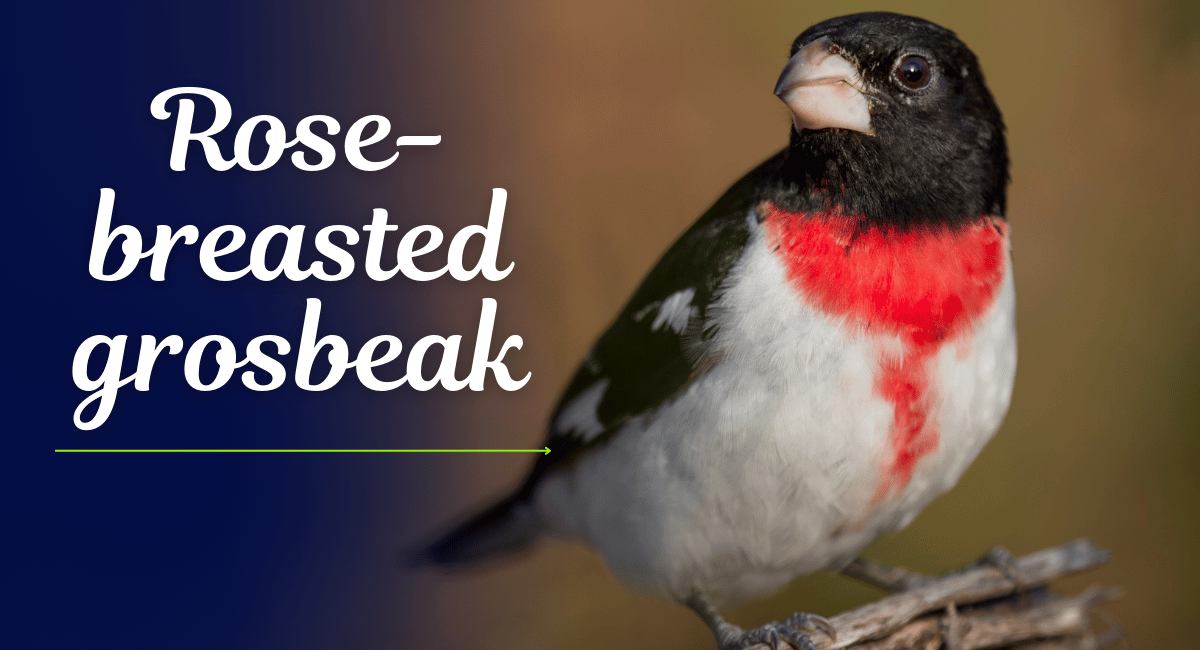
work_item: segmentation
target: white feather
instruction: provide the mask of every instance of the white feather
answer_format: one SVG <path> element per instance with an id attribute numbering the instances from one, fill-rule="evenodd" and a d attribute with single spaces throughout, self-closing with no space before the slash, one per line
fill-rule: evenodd
<path id="1" fill-rule="evenodd" d="M 695 294 L 695 288 L 688 288 L 673 293 L 664 300 L 652 302 L 634 315 L 634 319 L 639 322 L 643 321 L 650 313 L 657 312 L 655 317 L 650 326 L 652 331 L 659 331 L 664 325 L 678 333 L 683 334 L 687 329 L 690 319 L 698 314 L 698 309 L 691 304 Z"/>
<path id="2" fill-rule="evenodd" d="M 549 475 L 535 493 L 535 506 L 548 529 L 596 548 L 617 576 L 636 588 L 677 599 L 698 589 L 723 606 L 776 590 L 796 577 L 852 558 L 878 536 L 904 526 L 933 499 L 951 487 L 999 427 L 1010 398 L 1016 360 L 1013 283 L 1010 263 L 1000 292 L 990 309 L 962 340 L 949 341 L 929 363 L 938 400 L 932 412 L 941 435 L 937 449 L 920 460 L 909 484 L 889 499 L 873 499 L 888 455 L 893 406 L 872 389 L 881 349 L 894 348 L 896 341 L 873 336 L 811 307 L 788 284 L 783 268 L 751 214 L 752 234 L 742 257 L 731 271 L 721 296 L 707 312 L 720 325 L 714 345 L 722 360 L 670 403 L 626 423 L 612 440 L 584 455 L 567 470 Z M 562 419 L 581 431 L 603 391 L 595 385 L 570 404 Z M 673 314 L 681 307 L 682 297 L 671 304 Z M 670 300 L 660 305 L 659 319 Z"/>
<path id="3" fill-rule="evenodd" d="M 564 432 L 573 432 L 580 435 L 584 441 L 589 441 L 605 430 L 597 414 L 598 409 L 608 385 L 608 379 L 600 379 L 579 394 L 564 406 L 555 421 L 555 429 Z"/>

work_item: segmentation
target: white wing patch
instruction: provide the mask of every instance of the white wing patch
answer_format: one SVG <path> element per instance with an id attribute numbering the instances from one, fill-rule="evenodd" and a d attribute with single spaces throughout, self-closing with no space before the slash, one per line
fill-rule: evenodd
<path id="1" fill-rule="evenodd" d="M 597 411 L 609 383 L 609 379 L 605 378 L 598 381 L 580 393 L 563 407 L 554 424 L 556 429 L 561 432 L 573 432 L 581 436 L 585 442 L 590 441 L 605 430 L 598 418 Z"/>
<path id="2" fill-rule="evenodd" d="M 635 314 L 634 319 L 639 322 L 643 321 L 651 312 L 658 310 L 656 315 L 650 326 L 652 331 L 659 331 L 664 325 L 677 333 L 682 334 L 686 331 L 689 320 L 698 313 L 698 309 L 691 304 L 695 294 L 695 288 L 688 288 L 673 293 L 665 299 L 651 303 Z"/>

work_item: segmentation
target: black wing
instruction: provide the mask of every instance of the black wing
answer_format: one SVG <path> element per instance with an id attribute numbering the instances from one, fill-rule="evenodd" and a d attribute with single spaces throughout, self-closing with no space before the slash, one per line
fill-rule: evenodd
<path id="1" fill-rule="evenodd" d="M 547 445 L 551 451 L 539 459 L 517 497 L 527 499 L 538 479 L 548 471 L 572 461 L 584 450 L 606 442 L 629 419 L 661 405 L 678 393 L 715 361 L 707 344 L 716 331 L 706 315 L 709 307 L 717 297 L 725 276 L 741 255 L 749 236 L 748 211 L 763 197 L 783 162 L 782 151 L 739 180 L 687 231 L 665 253 L 606 332 L 597 341 L 568 384 L 551 417 Z"/>

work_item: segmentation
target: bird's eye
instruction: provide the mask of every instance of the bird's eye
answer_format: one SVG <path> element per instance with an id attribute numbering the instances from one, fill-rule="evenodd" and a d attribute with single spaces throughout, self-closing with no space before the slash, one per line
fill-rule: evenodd
<path id="1" fill-rule="evenodd" d="M 921 89 L 928 85 L 932 77 L 932 70 L 928 61 L 921 56 L 911 55 L 903 58 L 893 72 L 894 76 L 904 87 L 914 90 Z"/>

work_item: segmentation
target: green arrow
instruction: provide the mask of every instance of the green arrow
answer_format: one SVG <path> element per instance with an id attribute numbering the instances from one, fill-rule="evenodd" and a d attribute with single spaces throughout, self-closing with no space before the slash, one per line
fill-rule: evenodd
<path id="1" fill-rule="evenodd" d="M 55 453 L 534 453 L 547 455 L 551 452 L 548 446 L 541 449 L 54 449 Z"/>

